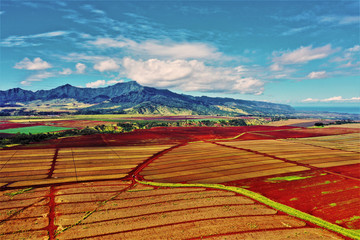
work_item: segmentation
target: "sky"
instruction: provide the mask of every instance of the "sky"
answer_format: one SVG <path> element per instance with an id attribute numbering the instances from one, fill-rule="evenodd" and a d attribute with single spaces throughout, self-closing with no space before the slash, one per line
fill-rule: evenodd
<path id="1" fill-rule="evenodd" d="M 76 0 L 62 1 L 40 0 L 36 1 L 2 0 L 0 4 L 0 90 L 19 88 L 30 90 L 51 89 L 67 83 L 79 87 L 106 87 L 120 82 L 135 81 L 144 86 L 169 89 L 175 92 L 197 96 L 228 97 L 288 104 L 295 106 L 354 106 L 360 104 L 360 2 L 356 0 L 280 1 L 260 0 L 248 1 L 84 1 Z"/>

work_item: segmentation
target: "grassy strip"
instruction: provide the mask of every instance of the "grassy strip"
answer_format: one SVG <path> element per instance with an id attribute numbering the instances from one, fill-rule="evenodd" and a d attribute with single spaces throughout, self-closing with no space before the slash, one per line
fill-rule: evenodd
<path id="1" fill-rule="evenodd" d="M 307 176 L 303 177 L 299 176 L 286 176 L 284 177 L 279 177 L 269 178 L 265 181 L 267 182 L 271 182 L 286 181 L 293 181 L 305 179 L 310 178 L 312 178 L 312 176 Z"/>
<path id="2" fill-rule="evenodd" d="M 319 218 L 290 207 L 271 200 L 257 193 L 244 189 L 236 187 L 222 185 L 220 184 L 192 184 L 170 183 L 162 183 L 143 181 L 135 180 L 142 184 L 153 186 L 166 187 L 201 187 L 218 189 L 230 191 L 238 193 L 244 195 L 278 210 L 279 210 L 288 214 L 296 217 L 310 222 L 319 226 L 341 234 L 348 237 L 355 239 L 360 239 L 360 233 L 359 231 L 347 229 L 331 223 Z"/>
<path id="3" fill-rule="evenodd" d="M 12 198 L 17 195 L 22 194 L 33 189 L 33 187 L 29 187 L 31 188 L 21 189 L 15 192 L 5 193 L 3 194 Z"/>
<path id="4" fill-rule="evenodd" d="M 32 126 L 30 127 L 25 127 L 15 128 L 0 130 L 0 133 L 5 133 L 12 134 L 21 133 L 30 134 L 28 133 L 34 134 L 43 133 L 60 131 L 65 130 L 69 130 L 74 128 L 59 127 L 51 126 Z"/>

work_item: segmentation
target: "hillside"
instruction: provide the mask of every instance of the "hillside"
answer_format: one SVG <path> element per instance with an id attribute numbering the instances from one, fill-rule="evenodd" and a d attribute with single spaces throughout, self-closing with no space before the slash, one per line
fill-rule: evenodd
<path id="1" fill-rule="evenodd" d="M 49 90 L 40 90 L 35 92 L 16 88 L 4 91 L 0 91 L 0 106 L 8 111 L 15 108 L 22 108 L 31 111 L 35 111 L 43 106 L 48 111 L 76 111 L 79 113 L 105 113 L 172 114 L 192 114 L 215 115 L 252 115 L 287 114 L 295 112 L 292 107 L 287 105 L 256 101 L 251 101 L 228 98 L 196 97 L 188 95 L 174 93 L 168 90 L 142 86 L 132 80 L 131 82 L 119 83 L 112 86 L 101 88 L 81 88 L 72 86 L 68 84 Z"/>

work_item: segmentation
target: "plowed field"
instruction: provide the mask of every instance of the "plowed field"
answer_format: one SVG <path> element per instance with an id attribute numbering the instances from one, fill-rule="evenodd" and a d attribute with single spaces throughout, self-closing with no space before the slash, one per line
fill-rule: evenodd
<path id="1" fill-rule="evenodd" d="M 75 137 L 42 143 L 47 148 L 18 147 L 0 151 L 0 239 L 227 239 L 356 239 L 359 234 L 352 230 L 360 230 L 359 151 L 359 134 L 357 129 L 342 129 L 311 129 L 280 127 L 259 127 L 220 128 L 167 128 L 159 128 L 118 135 L 110 134 Z M 279 203 L 300 211 L 300 215 L 281 207 L 277 208 Z M 325 224 L 316 223 L 304 214 L 325 220 Z M 242 194 L 231 189 L 248 189 L 250 194 Z M 152 183 L 170 185 L 162 187 L 148 186 Z M 224 184 L 223 188 L 213 188 L 218 183 Z M 256 193 L 265 199 L 260 201 Z M 142 184 L 137 180 L 148 181 Z"/>

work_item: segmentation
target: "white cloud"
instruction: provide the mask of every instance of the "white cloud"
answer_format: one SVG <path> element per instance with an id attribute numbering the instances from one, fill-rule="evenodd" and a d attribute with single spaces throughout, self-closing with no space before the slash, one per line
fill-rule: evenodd
<path id="1" fill-rule="evenodd" d="M 116 40 L 112 38 L 98 38 L 94 41 L 89 41 L 90 44 L 95 45 L 99 47 L 110 48 L 120 48 L 127 47 L 132 45 L 136 45 L 136 43 L 132 41 L 124 39 L 125 40 Z"/>
<path id="2" fill-rule="evenodd" d="M 271 65 L 270 68 L 271 71 L 279 71 L 283 70 L 283 68 L 280 64 L 276 63 L 275 63 Z"/>
<path id="3" fill-rule="evenodd" d="M 341 53 L 341 56 L 334 57 L 334 58 L 330 60 L 330 62 L 334 62 L 343 63 L 338 67 L 343 68 L 347 68 L 351 67 L 356 68 L 360 65 L 360 61 L 358 61 L 358 60 L 360 56 L 360 45 L 354 45 L 353 47 L 346 49 Z M 355 70 L 358 71 L 358 69 Z"/>
<path id="4" fill-rule="evenodd" d="M 326 71 L 320 71 L 316 72 L 312 72 L 307 75 L 308 78 L 313 79 L 319 79 L 327 77 Z"/>
<path id="5" fill-rule="evenodd" d="M 86 65 L 81 63 L 77 63 L 76 66 L 77 71 L 75 71 L 79 74 L 83 74 L 85 72 L 86 66 Z"/>
<path id="6" fill-rule="evenodd" d="M 138 45 L 139 49 L 146 51 L 149 55 L 158 56 L 169 57 L 177 59 L 200 58 L 218 58 L 221 54 L 217 52 L 215 48 L 203 43 L 173 43 L 164 45 L 156 41 L 147 41 Z"/>
<path id="7" fill-rule="evenodd" d="M 216 48 L 204 43 L 191 43 L 187 42 L 181 43 L 170 42 L 164 43 L 154 40 L 149 40 L 138 43 L 126 38 L 120 37 L 115 39 L 111 38 L 98 38 L 94 41 L 88 41 L 89 44 L 104 48 L 126 48 L 131 51 L 135 53 L 139 53 L 157 57 L 167 57 L 173 59 L 206 58 L 219 58 L 222 54 L 218 52 Z"/>
<path id="8" fill-rule="evenodd" d="M 320 22 L 323 23 L 333 23 L 341 25 L 354 24 L 358 24 L 360 21 L 360 16 L 338 16 L 335 15 L 331 16 L 321 16 L 319 19 Z"/>
<path id="9" fill-rule="evenodd" d="M 228 68 L 212 67 L 206 66 L 203 62 L 195 60 L 188 61 L 184 60 L 168 60 L 150 59 L 146 61 L 139 61 L 129 58 L 125 58 L 123 61 L 126 77 L 134 80 L 143 85 L 162 88 L 173 88 L 185 91 L 221 92 L 248 94 L 261 94 L 264 89 L 264 82 L 260 80 L 246 76 L 237 68 Z"/>
<path id="10" fill-rule="evenodd" d="M 307 98 L 301 101 L 302 102 L 318 102 L 319 100 L 320 99 Z"/>
<path id="11" fill-rule="evenodd" d="M 329 98 L 325 99 L 319 101 L 323 102 L 327 102 L 337 101 L 341 101 L 345 100 L 341 97 L 343 96 L 336 96 L 334 97 Z"/>
<path id="12" fill-rule="evenodd" d="M 110 59 L 108 60 L 102 61 L 97 63 L 94 65 L 94 69 L 100 71 L 100 72 L 109 71 L 113 71 L 119 69 L 120 66 L 114 61 L 116 60 Z"/>
<path id="13" fill-rule="evenodd" d="M 49 63 L 45 61 L 40 58 L 36 58 L 32 61 L 28 58 L 24 58 L 23 60 L 15 64 L 14 68 L 18 69 L 35 70 L 42 70 L 47 69 L 52 67 Z"/>
<path id="14" fill-rule="evenodd" d="M 273 62 L 276 64 L 283 64 L 281 65 L 293 64 L 306 63 L 313 60 L 326 58 L 328 56 L 334 52 L 336 51 L 332 49 L 330 44 L 329 44 L 322 47 L 314 48 L 313 49 L 311 45 L 306 47 L 301 47 L 293 51 L 289 52 L 282 52 L 284 53 L 275 52 L 274 55 L 280 55 L 273 58 Z"/>
<path id="15" fill-rule="evenodd" d="M 61 75 L 68 75 L 72 74 L 72 70 L 70 68 L 66 68 L 64 69 L 60 72 L 58 73 Z"/>
<path id="16" fill-rule="evenodd" d="M 96 80 L 98 81 L 87 83 L 86 82 L 86 87 L 91 88 L 98 88 L 98 87 L 106 85 L 106 81 L 104 80 Z"/>
<path id="17" fill-rule="evenodd" d="M 104 56 L 89 55 L 82 53 L 69 53 L 68 55 L 64 56 L 57 56 L 63 60 L 71 62 L 78 61 L 96 62 L 103 61 L 108 59 L 108 57 Z"/>
<path id="18" fill-rule="evenodd" d="M 0 15 L 4 14 L 6 12 L 4 11 L 0 11 Z"/>
<path id="19" fill-rule="evenodd" d="M 341 96 L 335 96 L 333 97 L 332 97 L 324 99 L 316 99 L 308 98 L 301 101 L 303 102 L 360 102 L 360 97 L 344 98 Z"/>
<path id="20" fill-rule="evenodd" d="M 17 35 L 7 37 L 7 38 L 0 42 L 0 45 L 6 47 L 12 47 L 17 46 L 21 47 L 30 46 L 36 46 L 41 45 L 38 40 L 40 38 L 44 39 L 57 37 L 62 36 L 64 36 L 69 34 L 72 32 L 64 31 L 51 31 L 53 32 L 49 32 L 37 34 L 22 36 L 15 36 Z"/>
<path id="21" fill-rule="evenodd" d="M 355 23 L 359 24 L 360 22 L 360 16 L 347 16 L 342 18 L 341 18 L 339 22 L 339 24 L 343 25 L 348 24 L 357 24 Z"/>
<path id="22" fill-rule="evenodd" d="M 349 67 L 356 68 L 356 66 L 358 71 L 360 69 L 358 68 L 360 65 L 360 61 L 359 61 L 355 63 L 354 63 L 351 61 L 348 62 L 339 66 L 341 68 L 351 68 Z"/>
<path id="23" fill-rule="evenodd" d="M 54 37 L 61 36 L 69 34 L 69 32 L 63 31 L 52 31 L 54 32 L 49 32 L 38 34 L 27 36 L 27 38 L 49 38 Z"/>
<path id="24" fill-rule="evenodd" d="M 237 66 L 239 67 L 235 67 L 234 70 L 235 70 L 239 73 L 244 73 L 248 71 L 248 69 L 246 67 L 242 66 Z"/>
<path id="25" fill-rule="evenodd" d="M 86 83 L 86 87 L 91 88 L 97 88 L 101 86 L 110 85 L 118 83 L 121 83 L 125 81 L 121 80 L 114 79 L 112 80 L 107 81 L 103 80 L 99 80 L 92 82 Z"/>
<path id="26" fill-rule="evenodd" d="M 352 52 L 356 52 L 360 51 L 360 45 L 355 45 L 354 47 L 347 49 L 347 51 Z"/>
<path id="27" fill-rule="evenodd" d="M 38 73 L 30 76 L 25 80 L 20 83 L 23 85 L 31 85 L 31 82 L 37 81 L 41 81 L 46 78 L 54 77 L 55 75 L 54 73 L 50 72 L 40 72 L 42 73 Z"/>
<path id="28" fill-rule="evenodd" d="M 113 84 L 125 82 L 122 80 L 118 80 L 114 79 L 112 80 L 107 81 L 107 84 Z"/>

